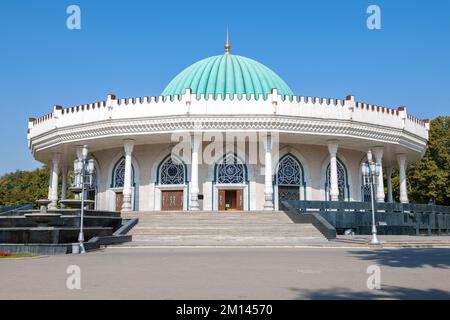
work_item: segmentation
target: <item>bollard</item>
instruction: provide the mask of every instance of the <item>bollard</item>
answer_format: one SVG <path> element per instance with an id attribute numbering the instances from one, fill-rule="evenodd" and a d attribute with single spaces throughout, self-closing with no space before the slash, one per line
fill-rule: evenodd
<path id="1" fill-rule="evenodd" d="M 72 254 L 79 254 L 80 252 L 80 247 L 79 243 L 72 243 Z"/>

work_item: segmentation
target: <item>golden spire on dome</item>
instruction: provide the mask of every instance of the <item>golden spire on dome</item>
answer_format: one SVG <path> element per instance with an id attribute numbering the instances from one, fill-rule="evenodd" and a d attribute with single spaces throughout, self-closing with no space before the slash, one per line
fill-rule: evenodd
<path id="1" fill-rule="evenodd" d="M 228 55 L 230 54 L 230 49 L 231 47 L 229 43 L 229 35 L 228 30 L 227 28 L 226 37 L 226 41 L 225 50 L 226 48 L 225 54 Z"/>

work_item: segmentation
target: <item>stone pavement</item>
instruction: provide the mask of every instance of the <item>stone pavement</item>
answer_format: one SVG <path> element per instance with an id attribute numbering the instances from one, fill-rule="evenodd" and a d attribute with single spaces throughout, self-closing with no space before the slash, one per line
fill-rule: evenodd
<path id="1" fill-rule="evenodd" d="M 450 236 L 446 235 L 438 236 L 416 236 L 386 235 L 377 236 L 381 247 L 425 247 L 436 248 L 441 247 L 446 248 L 450 248 Z M 345 243 L 349 245 L 365 245 L 369 243 L 371 239 L 371 235 L 356 235 L 354 236 L 337 236 L 336 242 Z"/>
<path id="2" fill-rule="evenodd" d="M 153 249 L 131 248 L 109 248 L 84 255 L 68 255 L 16 260 L 0 260 L 0 300 L 5 299 L 450 299 L 450 249 L 433 249 L 313 248 L 297 249 L 267 248 L 209 249 L 171 248 Z M 68 277 L 67 268 L 72 265 L 79 266 L 81 271 L 81 290 L 69 290 L 66 285 Z M 369 266 L 378 266 L 380 271 L 381 290 L 369 289 L 366 284 L 370 276 L 367 272 Z"/>

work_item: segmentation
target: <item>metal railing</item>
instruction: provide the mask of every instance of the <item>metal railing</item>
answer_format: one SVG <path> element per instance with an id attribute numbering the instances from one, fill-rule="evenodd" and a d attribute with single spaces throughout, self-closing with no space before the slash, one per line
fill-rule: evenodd
<path id="1" fill-rule="evenodd" d="M 13 214 L 17 211 L 22 210 L 29 210 L 33 209 L 33 204 L 32 202 L 28 202 L 24 204 L 15 205 L 11 206 L 6 206 L 0 207 L 0 216 L 7 216 Z"/>
<path id="2" fill-rule="evenodd" d="M 337 210 L 345 212 L 351 211 L 356 212 L 366 212 L 371 210 L 371 206 L 369 202 L 357 202 L 335 201 L 286 201 L 292 206 L 304 212 L 313 211 Z M 377 202 L 375 210 L 379 212 L 394 213 L 404 212 L 415 213 L 429 213 L 450 214 L 450 207 L 448 206 L 437 205 L 396 203 L 381 203 Z"/>
<path id="3" fill-rule="evenodd" d="M 380 234 L 448 234 L 450 231 L 450 207 L 438 205 L 412 204 L 392 203 L 376 203 L 375 207 L 377 228 L 381 230 Z M 371 220 L 371 207 L 370 203 L 362 202 L 345 202 L 323 201 L 286 201 L 285 203 L 300 214 L 310 213 L 314 212 L 318 213 L 337 229 L 340 234 L 343 230 L 352 229 L 358 234 L 370 234 Z"/>

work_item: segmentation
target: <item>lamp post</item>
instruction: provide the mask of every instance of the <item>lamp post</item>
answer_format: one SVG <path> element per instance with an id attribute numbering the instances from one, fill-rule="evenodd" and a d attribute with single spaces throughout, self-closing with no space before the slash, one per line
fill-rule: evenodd
<path id="1" fill-rule="evenodd" d="M 374 185 L 378 176 L 380 175 L 381 170 L 379 164 L 373 162 L 372 157 L 372 152 L 369 150 L 367 153 L 367 162 L 361 164 L 361 170 L 365 185 L 370 185 L 371 202 L 372 216 L 372 235 L 371 244 L 379 244 L 377 237 L 377 231 L 375 219 L 375 208 L 374 189 Z"/>
<path id="2" fill-rule="evenodd" d="M 88 146 L 84 144 L 82 152 L 82 159 L 77 161 L 77 168 L 76 173 L 78 174 L 79 180 L 81 187 L 81 199 L 80 222 L 80 230 L 78 238 L 80 249 L 80 253 L 85 253 L 84 242 L 84 216 L 85 204 L 84 206 L 85 200 L 85 187 L 87 186 L 92 187 L 92 177 L 94 173 L 94 162 L 92 159 L 88 161 L 87 159 L 88 153 Z M 88 177 L 88 181 L 84 180 Z"/>

